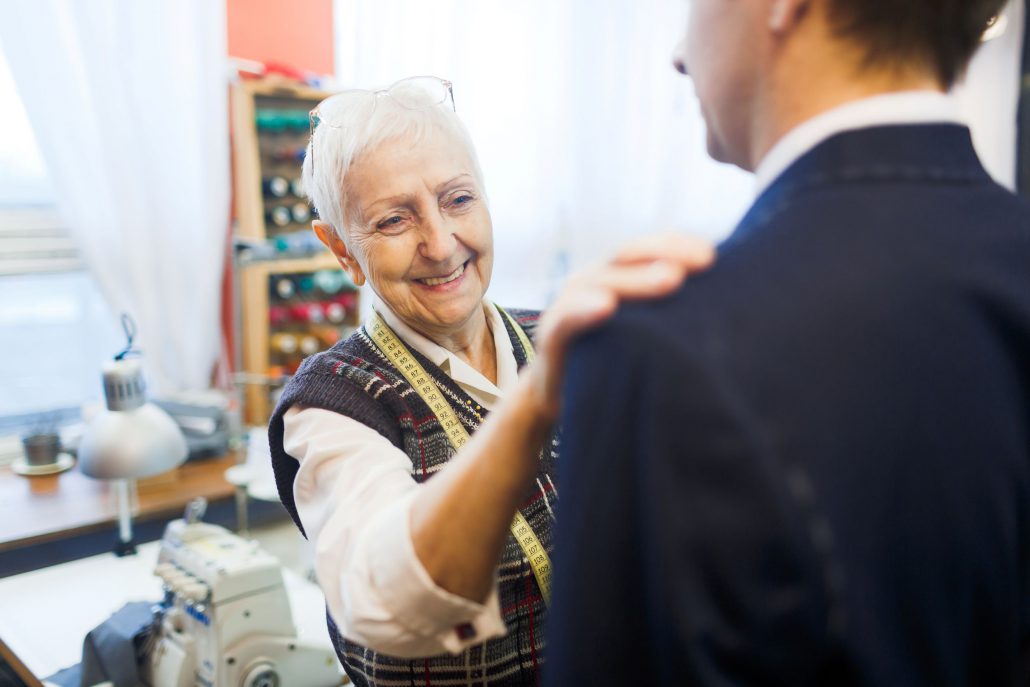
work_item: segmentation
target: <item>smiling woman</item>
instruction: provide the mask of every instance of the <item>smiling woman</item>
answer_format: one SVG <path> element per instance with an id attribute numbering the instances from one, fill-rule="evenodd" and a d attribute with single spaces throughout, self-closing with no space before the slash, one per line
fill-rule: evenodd
<path id="1" fill-rule="evenodd" d="M 315 229 L 340 258 L 354 280 L 360 284 L 367 278 L 378 295 L 390 304 L 396 314 L 431 339 L 472 336 L 487 325 L 479 304 L 489 284 L 493 262 L 492 224 L 487 206 L 474 172 L 474 162 L 459 139 L 448 132 L 427 133 L 417 147 L 405 138 L 396 138 L 379 145 L 372 154 L 364 154 L 354 161 L 345 184 L 345 196 L 351 205 L 353 219 L 343 241 L 335 241 L 330 226 L 319 222 Z"/>
<path id="2" fill-rule="evenodd" d="M 538 684 L 543 649 L 542 624 L 550 589 L 551 533 L 557 490 L 552 476 L 559 449 L 553 427 L 562 360 L 569 337 L 609 317 L 620 298 L 659 296 L 676 287 L 690 268 L 706 266 L 712 255 L 709 246 L 683 239 L 639 246 L 611 265 L 577 281 L 538 326 L 538 312 L 500 309 L 485 298 L 493 266 L 493 230 L 483 179 L 471 141 L 454 111 L 450 82 L 420 76 L 379 91 L 351 91 L 331 97 L 312 111 L 313 131 L 304 166 L 304 180 L 320 217 L 312 226 L 356 284 L 368 282 L 377 296 L 374 316 L 350 338 L 304 362 L 285 390 L 268 428 L 280 497 L 300 529 L 316 542 L 316 571 L 327 600 L 330 634 L 348 674 L 357 685 L 409 684 L 414 674 L 448 684 Z"/>

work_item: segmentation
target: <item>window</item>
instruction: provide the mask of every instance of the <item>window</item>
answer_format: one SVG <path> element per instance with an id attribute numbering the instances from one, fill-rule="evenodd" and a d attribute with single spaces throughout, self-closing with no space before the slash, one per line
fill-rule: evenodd
<path id="1" fill-rule="evenodd" d="M 16 205 L 41 206 L 53 205 L 54 195 L 35 141 L 28 117 L 23 108 L 0 45 L 0 99 L 5 105 L 0 111 L 0 207 Z"/>
<path id="2" fill-rule="evenodd" d="M 118 350 L 120 340 L 114 319 L 95 283 L 85 268 L 57 212 L 54 193 L 26 113 L 0 47 L 0 139 L 0 435 L 34 429 L 75 415 L 84 402 L 101 399 L 100 368 L 102 361 Z"/>

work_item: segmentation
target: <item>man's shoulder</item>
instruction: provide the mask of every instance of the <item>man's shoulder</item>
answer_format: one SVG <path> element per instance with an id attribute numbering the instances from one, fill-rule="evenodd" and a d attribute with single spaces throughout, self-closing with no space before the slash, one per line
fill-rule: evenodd
<path id="1" fill-rule="evenodd" d="M 967 324 L 990 317 L 990 312 L 968 313 L 969 302 L 995 302 L 1030 315 L 1030 230 L 1030 204 L 989 183 L 973 188 L 934 189 L 935 207 L 922 198 L 903 197 L 913 190 L 842 189 L 830 187 L 806 194 L 763 217 L 760 226 L 746 226 L 720 246 L 715 264 L 707 272 L 691 276 L 674 294 L 664 299 L 624 304 L 595 335 L 623 361 L 640 356 L 640 365 L 658 365 L 676 358 L 679 364 L 746 366 L 749 359 L 773 364 L 771 350 L 809 349 L 819 340 L 840 340 L 847 331 L 855 335 L 843 343 L 842 355 L 862 340 L 883 340 L 901 332 L 936 326 L 932 314 L 948 311 Z"/>
<path id="2" fill-rule="evenodd" d="M 581 337 L 572 347 L 571 358 L 578 364 L 606 368 L 606 374 L 619 374 L 640 379 L 656 370 L 673 368 L 680 369 L 701 365 L 710 344 L 723 328 L 714 299 L 705 297 L 703 293 L 717 294 L 716 281 L 702 275 L 695 278 L 707 284 L 691 284 L 691 288 L 682 288 L 672 296 L 656 300 L 624 303 L 608 321 Z M 704 303 L 704 307 L 695 307 L 699 303 Z"/>

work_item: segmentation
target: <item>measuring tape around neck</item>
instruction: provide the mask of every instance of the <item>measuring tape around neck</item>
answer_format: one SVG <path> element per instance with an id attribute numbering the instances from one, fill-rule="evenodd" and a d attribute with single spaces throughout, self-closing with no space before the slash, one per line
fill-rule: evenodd
<path id="1" fill-rule="evenodd" d="M 366 324 L 366 330 L 373 342 L 403 376 L 434 413 L 453 447 L 458 450 L 469 441 L 469 435 L 444 395 L 408 348 L 393 332 L 378 313 L 374 312 L 370 322 Z M 552 568 L 549 555 L 530 525 L 520 511 L 516 511 L 511 527 L 511 531 L 530 565 L 546 604 L 550 604 Z M 497 307 L 516 333 L 529 361 L 533 359 L 533 349 L 525 333 L 510 315 Z"/>
<path id="2" fill-rule="evenodd" d="M 516 334 L 525 353 L 527 363 L 532 362 L 535 357 L 535 352 L 532 345 L 524 331 L 511 315 L 498 306 L 494 306 L 508 322 Z"/>

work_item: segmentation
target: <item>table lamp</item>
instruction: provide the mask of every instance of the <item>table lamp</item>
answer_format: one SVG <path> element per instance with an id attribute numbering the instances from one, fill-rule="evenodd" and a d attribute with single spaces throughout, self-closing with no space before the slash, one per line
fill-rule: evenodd
<path id="1" fill-rule="evenodd" d="M 118 506 L 119 539 L 114 552 L 120 556 L 135 553 L 132 531 L 130 503 L 130 490 L 135 488 L 135 478 L 152 476 L 172 469 L 184 463 L 188 452 L 184 436 L 172 418 L 155 404 L 147 402 L 141 364 L 139 358 L 129 359 L 120 355 L 104 365 L 103 374 L 106 409 L 88 422 L 78 450 L 79 464 L 82 473 L 93 478 L 113 481 Z"/>

